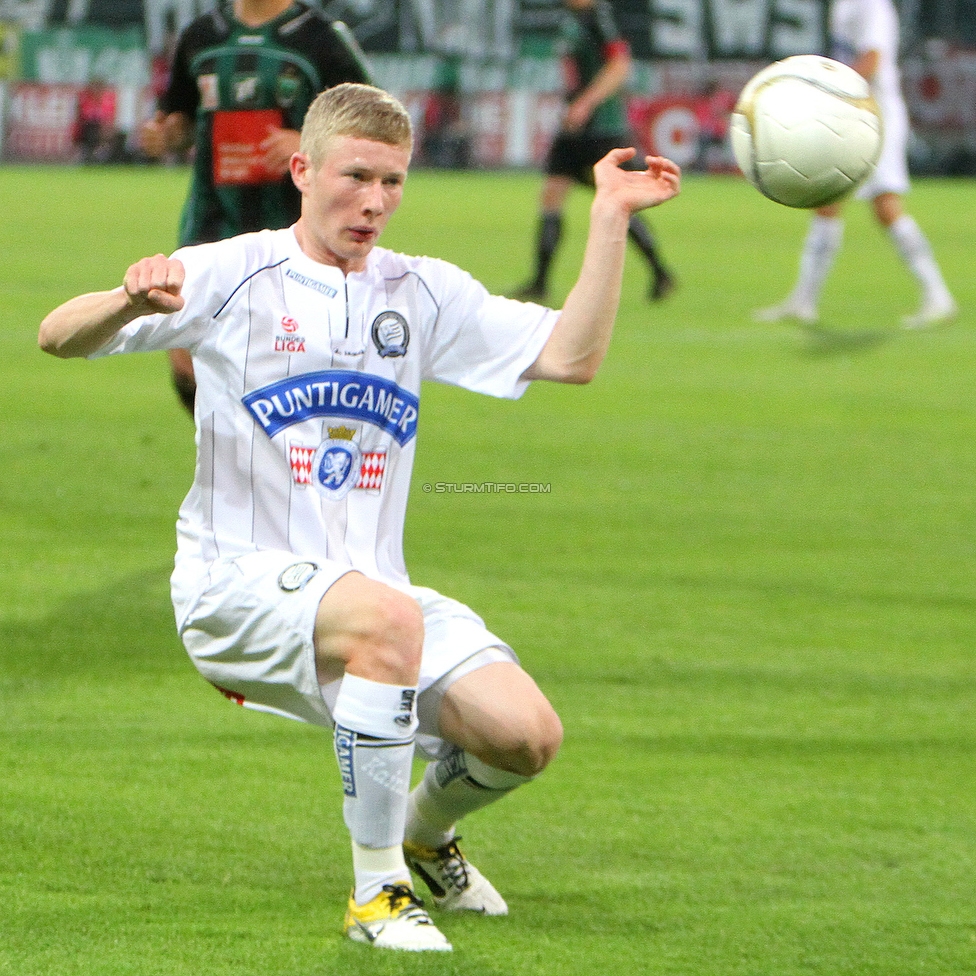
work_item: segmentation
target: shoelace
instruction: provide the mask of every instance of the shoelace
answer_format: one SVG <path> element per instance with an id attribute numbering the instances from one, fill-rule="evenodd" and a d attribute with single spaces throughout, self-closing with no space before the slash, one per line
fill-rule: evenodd
<path id="1" fill-rule="evenodd" d="M 389 898 L 391 912 L 396 913 L 398 917 L 402 917 L 410 920 L 419 925 L 432 925 L 433 923 L 425 909 L 422 900 L 418 898 L 410 887 L 400 884 L 383 886 L 383 890 Z"/>
<path id="2" fill-rule="evenodd" d="M 457 890 L 462 891 L 468 887 L 469 881 L 466 862 L 458 847 L 458 841 L 462 838 L 458 837 L 438 849 L 439 865 L 446 881 Z"/>

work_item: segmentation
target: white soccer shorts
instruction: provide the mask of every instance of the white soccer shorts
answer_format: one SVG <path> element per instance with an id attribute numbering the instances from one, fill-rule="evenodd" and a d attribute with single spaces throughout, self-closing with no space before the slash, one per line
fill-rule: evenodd
<path id="1" fill-rule="evenodd" d="M 875 168 L 868 180 L 855 192 L 855 198 L 861 200 L 872 200 L 884 193 L 894 193 L 904 196 L 910 189 L 910 180 L 907 159 L 907 152 L 910 129 L 908 116 L 903 101 L 894 100 L 888 104 L 882 104 L 883 128 L 882 150 Z"/>
<path id="2" fill-rule="evenodd" d="M 179 569 L 172 576 L 173 599 L 183 643 L 200 674 L 231 700 L 243 706 L 329 727 L 339 682 L 319 687 L 312 639 L 320 599 L 338 578 L 350 571 L 349 567 L 325 560 L 309 561 L 281 551 L 265 551 L 214 562 L 201 587 L 194 588 Z M 425 631 L 418 695 L 418 745 L 429 758 L 439 758 L 447 748 L 438 736 L 437 719 L 441 697 L 453 681 L 475 669 L 495 661 L 518 661 L 512 649 L 487 629 L 482 619 L 465 605 L 428 588 L 406 585 L 397 587 L 417 600 L 424 614 Z"/>

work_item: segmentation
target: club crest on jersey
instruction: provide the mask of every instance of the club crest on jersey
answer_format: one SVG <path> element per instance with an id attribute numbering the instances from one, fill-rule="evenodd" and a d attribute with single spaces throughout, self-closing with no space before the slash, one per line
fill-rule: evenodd
<path id="1" fill-rule="evenodd" d="M 355 420 L 376 426 L 403 446 L 416 436 L 419 408 L 419 398 L 393 381 L 376 375 L 346 370 L 324 370 L 288 377 L 246 394 L 241 402 L 270 438 L 290 426 L 318 417 Z"/>
<path id="2" fill-rule="evenodd" d="M 358 480 L 353 487 L 358 490 L 377 491 L 382 490 L 388 453 L 384 451 L 361 451 L 361 460 Z M 318 448 L 290 441 L 288 448 L 288 458 L 292 473 L 294 484 L 302 486 L 311 486 L 313 482 L 313 462 Z M 330 438 L 335 436 L 330 428 Z"/>
<path id="3" fill-rule="evenodd" d="M 285 592 L 296 592 L 302 590 L 307 583 L 319 570 L 318 565 L 313 562 L 298 562 L 288 567 L 279 575 L 278 582 L 280 589 Z"/>
<path id="4" fill-rule="evenodd" d="M 381 313 L 374 319 L 371 328 L 372 340 L 381 357 L 401 357 L 405 355 L 411 334 L 405 317 L 396 311 L 389 310 Z"/>
<path id="5" fill-rule="evenodd" d="M 277 105 L 283 108 L 291 108 L 294 104 L 299 93 L 301 80 L 297 69 L 292 65 L 286 65 L 276 79 L 275 92 L 275 100 Z"/>
<path id="6" fill-rule="evenodd" d="M 352 439 L 330 438 L 322 442 L 313 456 L 311 468 L 311 481 L 314 488 L 325 497 L 333 501 L 341 500 L 353 489 L 358 482 L 361 467 L 362 455 L 359 447 Z"/>

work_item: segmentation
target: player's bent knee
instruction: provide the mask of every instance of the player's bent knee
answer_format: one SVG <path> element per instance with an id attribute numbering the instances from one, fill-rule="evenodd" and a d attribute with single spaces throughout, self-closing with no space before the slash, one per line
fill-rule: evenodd
<path id="1" fill-rule="evenodd" d="M 497 765 L 510 771 L 529 778 L 538 776 L 556 756 L 563 739 L 563 727 L 555 711 L 546 703 L 547 707 L 537 709 L 534 714 L 523 716 L 517 725 L 508 729 L 496 746 L 498 752 Z"/>
<path id="2" fill-rule="evenodd" d="M 557 714 L 550 708 L 546 714 L 539 717 L 534 746 L 529 755 L 530 767 L 533 771 L 524 773 L 524 775 L 537 775 L 542 772 L 555 757 L 563 741 L 563 726 Z"/>

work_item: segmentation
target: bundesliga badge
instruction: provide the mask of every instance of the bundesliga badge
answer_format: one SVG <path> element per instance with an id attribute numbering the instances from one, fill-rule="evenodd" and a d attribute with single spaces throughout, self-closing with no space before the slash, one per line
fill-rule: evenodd
<path id="1" fill-rule="evenodd" d="M 357 484 L 361 475 L 362 456 L 359 446 L 348 436 L 342 436 L 347 433 L 346 429 L 329 428 L 330 438 L 322 442 L 313 456 L 311 470 L 311 482 L 322 495 L 331 500 L 338 501 L 345 497 Z"/>

